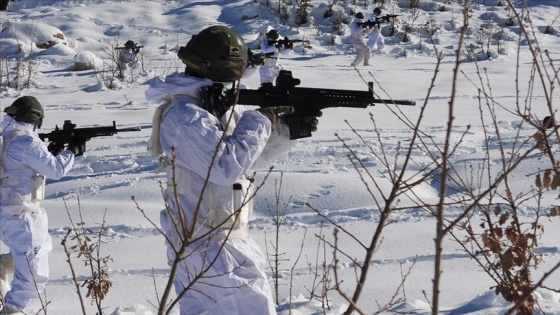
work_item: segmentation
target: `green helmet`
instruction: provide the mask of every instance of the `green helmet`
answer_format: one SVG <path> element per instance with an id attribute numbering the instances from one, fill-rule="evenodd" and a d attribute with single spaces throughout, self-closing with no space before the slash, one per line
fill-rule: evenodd
<path id="1" fill-rule="evenodd" d="M 279 34 L 278 33 L 275 29 L 272 29 L 266 33 L 267 38 L 268 38 L 272 40 L 277 40 L 279 38 Z"/>
<path id="2" fill-rule="evenodd" d="M 247 64 L 248 58 L 248 49 L 243 39 L 235 32 L 228 27 L 224 26 L 212 26 L 201 31 L 198 35 L 194 35 L 185 47 L 180 47 L 178 56 L 186 65 L 186 73 L 195 76 L 221 82 L 232 82 L 241 78 Z"/>
<path id="3" fill-rule="evenodd" d="M 4 112 L 11 116 L 17 121 L 35 124 L 40 129 L 42 124 L 44 116 L 44 111 L 42 106 L 36 98 L 31 96 L 24 96 L 17 99 L 13 102 L 11 106 L 5 108 Z"/>
<path id="4" fill-rule="evenodd" d="M 128 40 L 125 44 L 125 48 L 128 49 L 132 49 L 136 46 L 134 42 L 132 40 Z"/>

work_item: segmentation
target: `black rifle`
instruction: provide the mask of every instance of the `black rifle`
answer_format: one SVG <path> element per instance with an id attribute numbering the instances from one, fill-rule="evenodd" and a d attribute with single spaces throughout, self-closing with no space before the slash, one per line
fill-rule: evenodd
<path id="1" fill-rule="evenodd" d="M 132 48 L 133 50 L 141 48 L 144 48 L 143 44 L 142 46 L 135 46 Z M 126 49 L 128 48 L 125 47 L 115 47 L 115 50 Z"/>
<path id="2" fill-rule="evenodd" d="M 65 120 L 62 129 L 56 126 L 54 131 L 47 133 L 42 133 L 38 134 L 39 138 L 44 142 L 46 138 L 51 142 L 55 142 L 56 144 L 54 151 L 59 151 L 55 148 L 63 148 L 64 145 L 69 143 L 73 139 L 77 139 L 85 141 L 95 137 L 110 136 L 120 132 L 125 132 L 140 131 L 141 127 L 136 127 L 117 129 L 115 121 L 113 121 L 113 126 L 96 127 L 88 128 L 76 128 L 76 124 L 74 124 L 69 120 Z"/>
<path id="3" fill-rule="evenodd" d="M 401 16 L 399 15 L 386 15 L 379 18 L 381 20 L 377 21 L 373 21 L 357 22 L 357 25 L 362 27 L 364 28 L 368 27 L 369 28 L 379 25 L 383 23 L 387 23 L 398 16 Z"/>
<path id="4" fill-rule="evenodd" d="M 389 21 L 401 15 L 391 15 L 387 14 L 387 15 L 380 17 L 381 19 L 385 21 Z"/>
<path id="5" fill-rule="evenodd" d="M 261 107 L 290 106 L 294 106 L 294 113 L 286 116 L 290 131 L 290 138 L 295 139 L 309 137 L 311 136 L 311 126 L 305 122 L 305 116 L 314 115 L 326 108 L 337 107 L 360 108 L 365 108 L 376 103 L 381 103 L 399 105 L 416 105 L 415 101 L 409 100 L 397 100 L 375 99 L 373 92 L 373 82 L 368 83 L 369 89 L 366 91 L 344 90 L 317 88 L 306 88 L 294 87 L 300 84 L 300 80 L 293 77 L 291 71 L 285 70 L 281 70 L 279 75 L 276 80 L 276 87 L 269 83 L 264 83 L 258 90 L 244 89 L 240 89 L 237 101 L 238 104 L 251 105 L 256 105 Z M 236 91 L 232 89 L 227 91 L 229 100 L 234 100 Z"/>
<path id="6" fill-rule="evenodd" d="M 267 40 L 268 45 L 276 45 L 277 47 L 281 47 L 282 45 L 287 48 L 291 48 L 290 49 L 293 47 L 293 43 L 304 43 L 308 44 L 311 42 L 308 40 L 294 39 L 290 39 L 287 37 L 283 38 L 285 39 L 273 40 Z"/>

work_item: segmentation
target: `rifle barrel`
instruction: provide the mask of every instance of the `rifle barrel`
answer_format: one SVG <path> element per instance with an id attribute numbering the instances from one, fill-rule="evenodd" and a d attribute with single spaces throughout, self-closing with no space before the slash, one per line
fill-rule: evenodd
<path id="1" fill-rule="evenodd" d="M 130 127 L 128 128 L 124 128 L 115 130 L 118 132 L 128 132 L 141 131 L 141 128 L 139 127 Z"/>
<path id="2" fill-rule="evenodd" d="M 280 42 L 280 43 L 287 42 L 303 42 L 307 43 L 311 42 L 309 40 L 295 39 L 281 39 L 277 40 L 269 40 L 269 42 L 277 43 Z"/>
<path id="3" fill-rule="evenodd" d="M 412 100 L 400 100 L 382 99 L 377 99 L 373 102 L 376 103 L 391 104 L 400 105 L 415 106 L 416 104 L 416 102 Z"/>

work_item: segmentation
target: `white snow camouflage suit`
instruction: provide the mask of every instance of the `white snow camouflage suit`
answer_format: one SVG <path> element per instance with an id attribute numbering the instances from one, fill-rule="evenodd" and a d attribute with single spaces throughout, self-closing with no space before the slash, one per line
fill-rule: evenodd
<path id="1" fill-rule="evenodd" d="M 261 53 L 268 55 L 265 57 L 264 64 L 259 68 L 260 80 L 260 84 L 266 83 L 270 83 L 275 84 L 275 81 L 283 67 L 279 63 L 279 59 L 281 55 L 287 55 L 291 54 L 292 50 L 284 47 L 277 48 L 275 44 L 268 44 L 268 38 L 263 33 L 263 37 L 260 43 Z"/>
<path id="2" fill-rule="evenodd" d="M 371 53 L 375 51 L 376 48 L 379 52 L 383 51 L 385 46 L 384 41 L 384 37 L 381 32 L 381 26 L 380 24 L 375 26 L 369 34 L 368 37 L 367 45 L 369 48 Z M 370 22 L 380 22 L 384 21 L 375 13 L 372 13 L 369 19 L 367 20 Z"/>
<path id="3" fill-rule="evenodd" d="M 151 101 L 165 101 L 154 114 L 154 127 L 148 148 L 154 156 L 163 151 L 168 161 L 166 169 L 168 183 L 165 197 L 170 209 L 161 211 L 161 225 L 167 236 L 177 247 L 181 242 L 182 232 L 177 232 L 176 226 L 180 210 L 188 226 L 196 230 L 194 237 L 202 236 L 202 240 L 190 245 L 174 282 L 177 295 L 185 288 L 192 285 L 180 301 L 180 315 L 217 315 L 276 314 L 270 287 L 265 274 L 265 258 L 259 247 L 248 234 L 248 216 L 251 209 L 241 213 L 225 244 L 223 244 L 232 222 L 227 223 L 212 236 L 205 236 L 215 225 L 223 222 L 234 209 L 234 195 L 232 187 L 237 182 L 242 183 L 244 195 L 250 195 L 249 181 L 241 180 L 257 161 L 265 165 L 287 151 L 295 141 L 290 141 L 288 127 L 279 121 L 272 133 L 269 119 L 257 111 L 244 109 L 237 104 L 234 108 L 235 122 L 227 128 L 223 143 L 219 144 L 223 131 L 219 120 L 201 107 L 199 96 L 199 87 L 213 84 L 210 80 L 191 77 L 182 73 L 169 76 L 164 81 L 156 80 L 146 92 L 146 98 Z M 192 283 L 193 277 L 204 268 L 209 268 L 203 279 Z M 210 168 L 208 182 L 196 216 L 197 206 Z M 168 242 L 168 263 L 177 259 Z M 213 163 L 212 160 L 218 146 L 219 150 Z M 223 117 L 229 117 L 231 109 Z"/>
<path id="4" fill-rule="evenodd" d="M 44 289 L 49 276 L 48 256 L 52 248 L 51 238 L 48 232 L 48 220 L 46 212 L 40 205 L 44 192 L 44 177 L 55 179 L 60 179 L 72 168 L 74 161 L 74 155 L 68 150 L 54 157 L 48 150 L 45 144 L 33 130 L 33 124 L 16 121 L 6 114 L 1 124 L 4 146 L 1 160 L 4 170 L 0 186 L 1 199 L 0 214 L 0 240 L 8 246 L 14 262 L 14 277 L 11 285 L 11 289 L 6 295 L 4 300 L 7 307 L 13 309 L 25 309 L 38 299 L 38 293 Z"/>
<path id="5" fill-rule="evenodd" d="M 350 24 L 350 29 L 351 33 L 350 37 L 352 46 L 356 51 L 356 57 L 351 65 L 355 67 L 360 65 L 363 62 L 368 62 L 370 58 L 371 54 L 371 50 L 366 44 L 365 37 L 369 32 L 368 28 L 364 28 L 357 24 L 362 22 L 362 19 L 355 18 Z"/>
<path id="6" fill-rule="evenodd" d="M 122 71 L 130 69 L 137 69 L 141 68 L 142 65 L 140 61 L 137 57 L 137 54 L 131 49 L 120 49 L 119 54 L 118 61 L 119 59 L 119 66 Z"/>

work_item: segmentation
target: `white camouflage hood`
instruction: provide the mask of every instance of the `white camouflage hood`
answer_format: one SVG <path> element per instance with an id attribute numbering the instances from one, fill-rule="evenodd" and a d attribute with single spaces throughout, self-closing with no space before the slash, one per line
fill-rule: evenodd
<path id="1" fill-rule="evenodd" d="M 145 93 L 145 96 L 148 101 L 158 102 L 162 102 L 168 99 L 172 96 L 179 95 L 188 95 L 199 100 L 199 89 L 204 86 L 212 85 L 213 81 L 206 79 L 189 76 L 183 73 L 178 73 L 166 77 L 164 82 L 160 78 L 155 78 L 148 89 Z"/>

